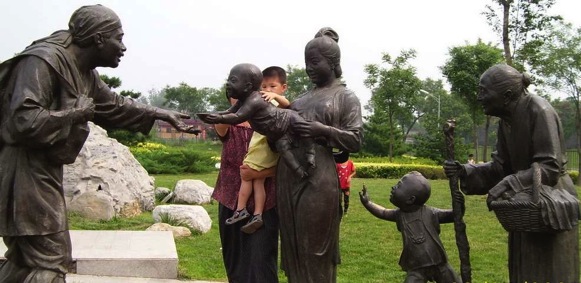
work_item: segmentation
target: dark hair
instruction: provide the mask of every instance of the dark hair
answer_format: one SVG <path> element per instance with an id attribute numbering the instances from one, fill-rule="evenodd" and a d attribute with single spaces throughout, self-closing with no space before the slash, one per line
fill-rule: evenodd
<path id="1" fill-rule="evenodd" d="M 339 45 L 338 47 L 339 34 L 331 28 L 327 27 L 323 27 L 315 34 L 315 38 L 308 42 L 305 48 L 305 51 L 313 48 L 317 48 L 321 55 L 327 59 L 329 63 L 334 69 L 335 77 L 338 78 L 342 76 L 342 70 L 340 64 L 340 59 L 341 55 Z"/>
<path id="2" fill-rule="evenodd" d="M 266 78 L 274 78 L 274 77 L 278 78 L 279 82 L 282 84 L 286 84 L 287 82 L 287 76 L 286 72 L 283 68 L 276 66 L 270 66 L 262 71 L 263 79 Z"/>
<path id="3" fill-rule="evenodd" d="M 473 154 L 469 154 L 468 157 L 473 157 L 474 155 Z"/>

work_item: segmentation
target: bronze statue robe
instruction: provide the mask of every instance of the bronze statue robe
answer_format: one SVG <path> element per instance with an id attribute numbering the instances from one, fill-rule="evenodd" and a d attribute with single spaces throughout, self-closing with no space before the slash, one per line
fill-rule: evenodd
<path id="1" fill-rule="evenodd" d="M 501 184 L 509 189 L 528 186 L 532 186 L 532 163 L 536 162 L 540 164 L 543 184 L 556 188 L 562 188 L 576 197 L 575 187 L 566 171 L 566 158 L 562 128 L 557 114 L 547 101 L 538 96 L 530 94 L 519 99 L 510 121 L 500 120 L 498 130 L 498 140 L 492 161 L 484 164 L 465 165 L 467 176 L 461 179 L 462 190 L 469 194 L 484 194 L 504 179 Z M 566 219 L 574 229 L 554 234 L 509 232 L 509 270 L 510 282 L 579 282 L 579 231 L 577 219 Z"/>
<path id="2" fill-rule="evenodd" d="M 98 73 L 94 70 L 89 77 L 83 77 L 77 68 L 75 59 L 65 47 L 70 44 L 70 33 L 58 32 L 31 46 L 14 58 L 4 62 L 0 66 L 0 236 L 47 235 L 67 230 L 67 218 L 62 186 L 63 172 L 63 164 L 73 163 L 88 134 L 88 124 L 73 124 L 70 114 L 79 96 L 87 96 L 93 99 L 95 106 L 94 122 L 101 125 L 118 127 L 148 133 L 153 125 L 155 109 L 113 93 L 100 79 Z"/>
<path id="3" fill-rule="evenodd" d="M 332 127 L 330 136 L 326 139 L 316 137 L 315 153 L 316 167 L 308 177 L 302 179 L 295 176 L 294 169 L 287 166 L 286 162 L 279 162 L 276 175 L 277 205 L 280 221 L 282 266 L 290 282 L 311 283 L 336 282 L 336 265 L 339 261 L 338 246 L 340 215 L 340 192 L 336 167 L 331 148 L 354 152 L 359 151 L 362 140 L 362 122 L 360 102 L 354 93 L 338 82 L 328 87 L 313 89 L 297 99 L 291 105 L 305 120 L 316 121 Z M 305 161 L 305 145 L 291 149 L 302 165 Z"/>

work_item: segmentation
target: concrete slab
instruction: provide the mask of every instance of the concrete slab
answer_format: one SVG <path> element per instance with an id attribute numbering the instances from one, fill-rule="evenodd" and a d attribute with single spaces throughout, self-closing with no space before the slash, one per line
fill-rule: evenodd
<path id="1" fill-rule="evenodd" d="M 186 281 L 174 279 L 163 279 L 126 277 L 112 277 L 96 276 L 88 275 L 68 274 L 66 280 L 67 283 L 220 283 L 213 281 L 186 280 Z"/>
<path id="2" fill-rule="evenodd" d="M 178 257 L 172 233 L 168 231 L 97 231 L 71 230 L 72 252 L 73 259 L 76 263 L 76 269 L 70 272 L 83 275 L 158 278 L 173 279 L 177 278 L 178 264 Z M 0 246 L 0 255 L 4 255 L 6 248 L 2 242 Z"/>

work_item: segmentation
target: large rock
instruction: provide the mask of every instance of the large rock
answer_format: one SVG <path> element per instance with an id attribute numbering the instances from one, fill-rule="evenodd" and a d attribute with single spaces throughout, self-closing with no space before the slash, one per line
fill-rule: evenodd
<path id="1" fill-rule="evenodd" d="M 206 204 L 211 202 L 211 196 L 213 192 L 213 188 L 208 186 L 206 183 L 200 180 L 184 179 L 177 182 L 173 192 L 174 194 L 172 201 L 173 203 L 190 204 Z"/>
<path id="2" fill-rule="evenodd" d="M 91 131 L 85 144 L 74 164 L 64 166 L 64 180 L 63 184 L 66 202 L 70 210 L 83 214 L 83 207 L 79 205 L 71 205 L 85 193 L 93 194 L 97 191 L 110 197 L 116 216 L 121 217 L 131 217 L 139 214 L 146 210 L 150 212 L 154 207 L 154 180 L 134 157 L 126 146 L 122 145 L 114 139 L 107 137 L 106 130 L 89 122 Z"/>
<path id="3" fill-rule="evenodd" d="M 113 206 L 113 200 L 111 196 L 101 190 L 96 191 L 88 191 L 82 194 L 69 203 L 68 209 L 77 213 L 86 218 L 97 220 L 108 220 L 112 219 L 115 215 L 115 210 Z"/>
<path id="4" fill-rule="evenodd" d="M 171 231 L 175 239 L 176 238 L 187 237 L 191 236 L 191 232 L 188 228 L 180 226 L 172 226 L 166 223 L 154 223 L 154 224 L 147 228 L 146 231 Z"/>
<path id="5" fill-rule="evenodd" d="M 153 211 L 153 217 L 155 222 L 160 222 L 169 224 L 174 226 L 178 225 L 181 226 L 185 226 L 195 231 L 205 233 L 210 230 L 212 222 L 210 217 L 206 210 L 202 206 L 194 205 L 158 205 Z"/>

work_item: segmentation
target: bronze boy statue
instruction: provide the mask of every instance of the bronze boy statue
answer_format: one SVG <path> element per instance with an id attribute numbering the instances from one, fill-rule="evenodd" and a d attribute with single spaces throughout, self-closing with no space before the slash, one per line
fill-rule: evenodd
<path id="1" fill-rule="evenodd" d="M 424 205 L 430 196 L 430 183 L 418 172 L 413 171 L 407 174 L 392 188 L 390 202 L 395 205 L 398 209 L 387 209 L 370 201 L 365 185 L 360 193 L 360 200 L 367 210 L 380 219 L 396 222 L 398 230 L 402 233 L 403 243 L 403 249 L 399 263 L 403 270 L 407 272 L 405 282 L 425 282 L 432 280 L 441 283 L 460 283 L 461 279 L 456 274 L 448 262 L 446 253 L 439 236 L 440 230 L 439 224 L 453 222 L 454 216 L 452 210 L 444 210 Z"/>
<path id="2" fill-rule="evenodd" d="M 297 112 L 287 109 L 281 109 L 266 101 L 262 97 L 260 90 L 263 77 L 260 69 L 254 65 L 245 63 L 236 65 L 231 69 L 226 86 L 227 91 L 229 96 L 238 100 L 234 106 L 227 110 L 222 112 L 209 114 L 205 113 L 199 113 L 197 114 L 204 122 L 212 124 L 220 123 L 229 124 L 237 124 L 248 120 L 255 131 L 266 136 L 270 143 L 275 143 L 277 150 L 288 164 L 301 178 L 308 176 L 308 170 L 315 167 L 315 160 L 314 145 L 311 141 L 309 148 L 306 154 L 306 159 L 308 164 L 307 168 L 301 165 L 289 150 L 291 146 L 292 141 L 289 133 L 291 124 L 304 120 Z"/>

